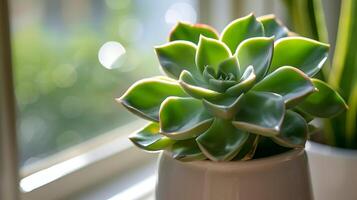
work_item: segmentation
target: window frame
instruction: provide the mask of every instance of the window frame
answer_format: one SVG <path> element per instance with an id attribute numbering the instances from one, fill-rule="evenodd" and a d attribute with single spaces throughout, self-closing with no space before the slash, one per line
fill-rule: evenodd
<path id="1" fill-rule="evenodd" d="M 15 111 L 14 90 L 12 73 L 10 33 L 9 10 L 9 5 L 7 0 L 0 0 L 0 112 L 0 177 L 0 199 L 18 199 L 18 168 L 16 134 L 16 122 Z"/>

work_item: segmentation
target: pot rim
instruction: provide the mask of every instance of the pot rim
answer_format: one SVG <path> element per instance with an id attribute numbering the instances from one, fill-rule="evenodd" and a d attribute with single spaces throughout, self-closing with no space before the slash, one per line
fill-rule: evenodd
<path id="1" fill-rule="evenodd" d="M 305 149 L 303 148 L 295 148 L 283 153 L 272 156 L 244 161 L 239 160 L 237 161 L 220 161 L 218 162 L 209 160 L 205 160 L 185 162 L 179 161 L 172 158 L 168 152 L 164 151 L 161 156 L 167 156 L 174 160 L 175 162 L 179 162 L 185 165 L 192 167 L 216 169 L 220 169 L 224 168 L 225 170 L 230 169 L 235 169 L 233 170 L 242 169 L 250 169 L 265 168 L 268 166 L 281 165 L 279 164 L 285 163 L 298 158 L 298 157 L 305 156 Z"/>
<path id="2" fill-rule="evenodd" d="M 322 155 L 338 157 L 345 157 L 350 158 L 357 159 L 357 149 L 349 149 L 331 146 L 329 145 L 319 143 L 309 140 L 307 142 L 305 147 L 307 152 L 309 152 Z"/>

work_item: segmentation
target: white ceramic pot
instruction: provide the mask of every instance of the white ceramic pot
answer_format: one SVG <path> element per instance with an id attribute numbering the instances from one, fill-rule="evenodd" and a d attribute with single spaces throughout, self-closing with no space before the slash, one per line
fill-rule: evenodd
<path id="1" fill-rule="evenodd" d="M 316 200 L 357 200 L 357 150 L 351 150 L 338 148 L 325 145 L 309 141 L 306 146 L 311 174 L 313 193 Z"/>
<path id="2" fill-rule="evenodd" d="M 310 179 L 306 154 L 303 149 L 296 149 L 275 156 L 248 161 L 217 162 L 207 161 L 181 162 L 173 159 L 165 152 L 160 155 L 159 163 L 158 180 L 156 190 L 156 199 L 159 200 L 311 200 L 311 192 Z"/>

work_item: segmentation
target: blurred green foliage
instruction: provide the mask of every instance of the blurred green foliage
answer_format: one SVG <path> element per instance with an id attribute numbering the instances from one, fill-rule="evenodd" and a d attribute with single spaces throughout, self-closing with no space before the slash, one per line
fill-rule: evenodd
<path id="1" fill-rule="evenodd" d="M 117 10 L 105 9 L 104 17 L 99 23 L 99 28 L 90 23 L 90 18 L 85 18 L 86 21 L 75 24 L 65 25 L 51 29 L 41 20 L 33 21 L 28 25 L 15 28 L 13 32 L 13 55 L 15 74 L 15 82 L 19 121 L 18 125 L 21 163 L 26 164 L 30 163 L 110 130 L 129 121 L 133 118 L 119 106 L 114 99 L 122 94 L 135 80 L 158 73 L 153 51 L 143 50 L 136 47 L 137 43 L 129 37 L 135 29 L 127 29 L 129 34 L 118 34 L 118 25 L 126 23 L 129 13 L 133 15 L 133 10 L 130 6 L 125 9 Z M 98 50 L 108 40 L 119 41 L 126 49 L 126 54 L 123 58 L 123 65 L 117 69 L 109 70 L 101 66 L 98 60 Z M 133 55 L 141 54 L 139 58 Z"/>
<path id="2" fill-rule="evenodd" d="M 346 0 L 326 2 L 321 0 L 283 0 L 286 6 L 293 26 L 293 30 L 299 34 L 317 39 L 324 42 L 330 41 L 334 46 L 333 56 L 330 56 L 331 62 L 331 67 L 326 67 L 322 74 L 319 74 L 319 78 L 327 80 L 332 86 L 340 92 L 343 98 L 347 101 L 349 108 L 346 112 L 329 120 L 324 120 L 323 133 L 323 142 L 337 147 L 357 149 L 357 58 L 357 48 L 356 44 L 357 24 L 357 1 L 353 0 Z M 328 33 L 327 24 L 331 24 L 326 17 L 335 16 L 334 12 L 340 14 L 338 18 L 338 28 L 336 41 L 331 40 L 328 36 L 333 34 Z M 329 13 L 324 12 L 328 3 L 333 5 L 334 13 Z"/>

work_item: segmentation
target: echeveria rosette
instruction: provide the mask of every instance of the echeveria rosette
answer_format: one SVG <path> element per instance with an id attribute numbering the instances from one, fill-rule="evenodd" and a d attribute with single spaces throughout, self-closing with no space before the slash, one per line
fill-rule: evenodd
<path id="1" fill-rule="evenodd" d="M 268 137 L 277 144 L 289 148 L 303 147 L 308 137 L 308 127 L 307 116 L 329 117 L 337 114 L 346 108 L 344 100 L 330 87 L 325 83 L 312 77 L 320 70 L 327 58 L 329 46 L 325 44 L 303 37 L 289 37 L 289 31 L 272 15 L 257 18 L 252 14 L 231 22 L 219 36 L 215 30 L 207 25 L 195 25 L 180 23 L 171 32 L 168 43 L 155 48 L 162 69 L 170 78 L 162 76 L 144 79 L 134 84 L 119 100 L 130 111 L 152 122 L 130 137 L 133 143 L 148 151 L 168 150 L 174 158 L 185 161 L 208 159 L 215 161 L 226 161 L 234 159 L 247 160 L 252 158 L 261 138 Z M 302 117 L 301 113 L 307 114 Z"/>

